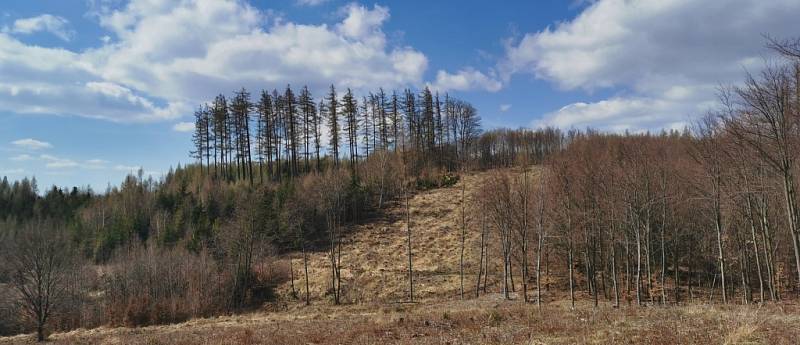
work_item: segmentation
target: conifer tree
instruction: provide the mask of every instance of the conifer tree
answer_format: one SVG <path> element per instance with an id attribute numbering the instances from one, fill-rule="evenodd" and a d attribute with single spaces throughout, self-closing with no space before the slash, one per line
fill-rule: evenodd
<path id="1" fill-rule="evenodd" d="M 328 116 L 329 134 L 329 143 L 332 157 L 334 162 L 334 166 L 338 167 L 339 165 L 340 131 L 338 113 L 339 104 L 334 86 L 331 84 L 327 100 L 327 104 L 326 111 Z"/>

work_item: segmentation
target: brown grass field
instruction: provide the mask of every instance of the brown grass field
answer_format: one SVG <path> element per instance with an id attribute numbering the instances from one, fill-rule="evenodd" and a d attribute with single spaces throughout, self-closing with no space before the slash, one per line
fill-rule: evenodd
<path id="1" fill-rule="evenodd" d="M 580 303 L 574 311 L 565 302 L 550 302 L 539 309 L 533 305 L 501 301 L 496 296 L 491 295 L 475 300 L 411 304 L 355 305 L 342 307 L 316 306 L 278 313 L 259 313 L 195 320 L 175 325 L 134 328 L 102 328 L 91 330 L 82 330 L 50 335 L 51 344 L 797 344 L 800 339 L 800 317 L 797 306 L 741 306 L 695 305 L 675 307 L 623 307 L 618 310 L 605 305 L 595 309 L 586 303 Z M 0 344 L 34 343 L 32 336 L 17 336 L 0 340 Z"/>
<path id="2" fill-rule="evenodd" d="M 330 270 L 326 252 L 309 253 L 309 265 L 311 306 L 302 303 L 305 284 L 301 254 L 293 253 L 276 264 L 293 267 L 298 298 L 292 295 L 290 281 L 277 287 L 278 301 L 246 314 L 194 320 L 179 324 L 136 328 L 101 328 L 50 334 L 51 344 L 796 344 L 800 343 L 800 306 L 793 303 L 759 305 L 734 305 L 704 304 L 700 297 L 685 305 L 635 307 L 624 301 L 622 308 L 613 308 L 605 298 L 598 308 L 593 307 L 578 278 L 578 305 L 572 310 L 567 299 L 564 263 L 550 262 L 544 281 L 550 289 L 543 291 L 543 306 L 522 303 L 520 295 L 514 301 L 503 301 L 498 292 L 499 248 L 489 248 L 494 258 L 490 266 L 489 293 L 474 299 L 474 294 L 480 236 L 477 209 L 467 209 L 469 229 L 465 253 L 467 299 L 459 299 L 460 207 L 461 185 L 466 183 L 467 201 L 488 173 L 465 176 L 456 186 L 417 193 L 411 200 L 415 286 L 415 303 L 407 303 L 407 263 L 405 210 L 401 204 L 390 205 L 384 214 L 350 228 L 343 249 L 343 306 L 334 306 L 328 293 Z M 34 343 L 32 335 L 0 338 L 0 344 Z M 532 296 L 536 286 L 528 286 Z"/>

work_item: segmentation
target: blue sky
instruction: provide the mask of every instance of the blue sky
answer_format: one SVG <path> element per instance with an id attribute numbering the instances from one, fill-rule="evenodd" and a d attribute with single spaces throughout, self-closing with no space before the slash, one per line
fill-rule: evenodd
<path id="1" fill-rule="evenodd" d="M 252 90 L 308 84 L 318 97 L 329 83 L 360 90 L 429 86 L 473 102 L 487 127 L 553 126 L 636 131 L 681 128 L 715 105 L 715 88 L 741 80 L 745 70 L 757 71 L 771 55 L 764 49 L 763 33 L 783 38 L 800 35 L 800 2 L 793 0 L 758 1 L 742 0 L 700 2 L 685 0 L 641 1 L 605 0 L 585 1 L 410 1 L 356 2 L 329 0 L 139 0 L 37 1 L 9 0 L 0 4 L 0 174 L 14 179 L 35 175 L 41 188 L 54 184 L 61 186 L 90 185 L 101 191 L 139 167 L 156 177 L 177 164 L 187 162 L 191 133 L 179 130 L 197 105 L 222 92 L 228 94 L 242 86 Z"/>

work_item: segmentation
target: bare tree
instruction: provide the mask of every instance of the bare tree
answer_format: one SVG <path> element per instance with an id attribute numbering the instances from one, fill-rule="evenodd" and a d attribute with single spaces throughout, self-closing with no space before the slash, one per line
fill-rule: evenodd
<path id="1" fill-rule="evenodd" d="M 78 259 L 60 228 L 42 221 L 35 221 L 24 227 L 12 240 L 7 249 L 3 250 L 1 255 L 8 268 L 11 287 L 16 291 L 20 308 L 34 324 L 38 341 L 45 341 L 45 328 L 54 311 L 64 300 L 68 293 L 67 279 L 72 274 Z"/>

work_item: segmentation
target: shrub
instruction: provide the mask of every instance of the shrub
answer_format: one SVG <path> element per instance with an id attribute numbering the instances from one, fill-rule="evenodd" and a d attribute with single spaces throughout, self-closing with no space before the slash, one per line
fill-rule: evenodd
<path id="1" fill-rule="evenodd" d="M 451 172 L 443 172 L 437 169 L 429 169 L 423 171 L 416 180 L 417 188 L 419 190 L 427 190 L 437 188 L 449 187 L 455 185 L 460 180 L 460 176 Z"/>
<path id="2" fill-rule="evenodd" d="M 183 321 L 191 317 L 212 315 L 224 311 L 230 298 L 227 274 L 220 270 L 213 258 L 205 251 L 198 254 L 193 254 L 182 248 L 166 250 L 152 247 L 134 246 L 128 250 L 120 253 L 114 258 L 110 266 L 110 272 L 104 279 L 105 298 L 104 303 L 105 314 L 108 322 L 114 325 L 139 326 Z"/>

